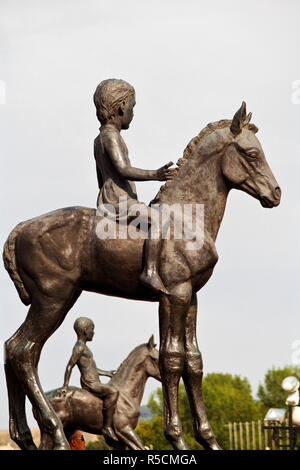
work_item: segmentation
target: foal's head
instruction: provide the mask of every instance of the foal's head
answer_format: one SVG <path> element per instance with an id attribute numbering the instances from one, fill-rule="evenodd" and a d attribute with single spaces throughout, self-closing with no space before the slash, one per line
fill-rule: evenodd
<path id="1" fill-rule="evenodd" d="M 161 377 L 159 367 L 159 353 L 154 342 L 154 336 L 152 335 L 146 345 L 145 352 L 145 358 L 146 372 L 149 377 L 152 377 L 160 381 L 161 381 Z"/>
<path id="2" fill-rule="evenodd" d="M 271 208 L 279 205 L 281 196 L 281 190 L 267 162 L 261 145 L 255 134 L 258 130 L 255 125 L 250 124 L 251 114 L 246 115 L 246 105 L 244 101 L 241 107 L 235 114 L 230 127 L 230 142 L 224 154 L 222 161 L 222 172 L 230 187 L 232 187 L 243 190 L 260 201 L 263 207 Z"/>

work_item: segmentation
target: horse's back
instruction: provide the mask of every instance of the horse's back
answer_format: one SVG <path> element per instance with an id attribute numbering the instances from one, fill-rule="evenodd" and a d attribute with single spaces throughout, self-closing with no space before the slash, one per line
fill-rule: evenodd
<path id="1" fill-rule="evenodd" d="M 56 210 L 50 212 L 29 220 L 25 222 L 18 238 L 17 247 L 24 248 L 24 244 L 30 251 L 30 257 L 33 254 L 30 248 L 34 249 L 38 256 L 40 255 L 39 248 L 40 247 L 44 256 L 51 258 L 55 256 L 57 261 L 62 264 L 65 269 L 69 269 L 69 263 L 68 259 L 76 255 L 75 251 L 80 245 L 85 242 L 92 220 L 96 213 L 95 209 L 75 206 Z"/>
<path id="2" fill-rule="evenodd" d="M 29 220 L 24 223 L 16 241 L 16 254 L 18 269 L 23 280 L 26 272 L 27 283 L 25 280 L 25 286 L 30 294 L 31 286 L 30 279 L 33 279 L 38 288 L 47 295 L 55 295 L 56 283 L 61 281 L 70 280 L 74 285 L 78 282 L 86 260 L 91 222 L 96 211 L 92 209 L 81 207 L 70 207 L 53 211 Z M 52 284 L 48 281 L 51 279 L 57 282 Z"/>
<path id="3" fill-rule="evenodd" d="M 157 295 L 145 287 L 140 282 L 140 274 L 143 268 L 143 253 L 144 239 L 101 237 L 98 226 L 102 224 L 103 218 L 97 214 L 96 209 L 75 206 L 56 210 L 45 214 L 25 222 L 17 238 L 16 247 L 16 253 L 17 263 L 21 278 L 25 281 L 25 289 L 32 298 L 32 289 L 36 289 L 49 297 L 55 297 L 58 291 L 69 292 L 69 287 L 81 290 L 86 290 L 119 297 L 142 300 L 158 301 Z"/>
<path id="4" fill-rule="evenodd" d="M 59 389 L 47 393 L 47 395 L 56 413 L 60 418 L 65 429 L 79 429 L 86 432 L 101 434 L 103 425 L 103 418 L 102 414 L 103 404 L 102 400 L 86 390 L 75 387 L 69 387 L 65 396 Z"/>

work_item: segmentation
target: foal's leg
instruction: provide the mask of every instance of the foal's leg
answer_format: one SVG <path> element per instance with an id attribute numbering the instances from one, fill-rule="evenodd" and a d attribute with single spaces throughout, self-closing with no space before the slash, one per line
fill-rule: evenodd
<path id="1" fill-rule="evenodd" d="M 183 374 L 183 378 L 190 404 L 194 428 L 195 438 L 206 450 L 218 450 L 220 447 L 215 438 L 207 417 L 202 395 L 202 384 L 203 368 L 202 357 L 198 347 L 196 333 L 197 307 L 197 298 L 196 294 L 193 294 L 190 306 L 186 317 L 185 332 L 185 358 Z"/>
<path id="2" fill-rule="evenodd" d="M 133 450 L 146 450 L 142 442 L 139 437 L 135 432 L 130 422 L 130 418 L 129 418 L 122 413 L 117 412 L 119 407 L 120 409 L 120 405 L 123 401 L 122 395 L 119 395 L 119 399 L 117 403 L 116 408 L 113 419 L 113 427 L 115 432 L 119 439 Z"/>
<path id="3" fill-rule="evenodd" d="M 46 341 L 62 322 L 66 314 L 80 294 L 80 292 L 74 292 L 73 287 L 71 291 L 69 284 L 64 287 L 61 281 L 61 293 L 64 292 L 64 299 L 55 300 L 51 298 L 35 294 L 33 301 L 25 321 L 16 333 L 6 343 L 7 357 L 21 386 L 36 410 L 38 417 L 38 421 L 41 429 L 41 433 L 49 434 L 53 440 L 54 444 L 54 449 L 68 449 L 69 445 L 64 435 L 62 424 L 56 415 L 49 401 L 46 397 L 40 384 L 37 369 L 41 351 L 43 346 Z"/>
<path id="4" fill-rule="evenodd" d="M 184 347 L 184 339 L 185 317 L 190 304 L 191 294 L 191 286 L 188 281 L 177 286 L 171 290 L 169 295 L 161 295 L 159 310 L 160 330 L 160 344 L 159 363 L 162 381 L 164 400 L 165 436 L 176 450 L 186 450 L 188 447 L 183 438 L 178 411 L 178 392 L 179 382 L 183 371 L 185 354 Z"/>
<path id="5" fill-rule="evenodd" d="M 121 439 L 133 450 L 146 450 L 142 442 L 130 424 L 128 424 L 128 425 L 121 428 L 116 429 L 116 433 L 120 439 Z"/>
<path id="6" fill-rule="evenodd" d="M 39 450 L 52 450 L 53 448 L 53 442 L 50 436 L 47 434 L 43 432 L 41 432 L 41 438 L 39 448 Z"/>

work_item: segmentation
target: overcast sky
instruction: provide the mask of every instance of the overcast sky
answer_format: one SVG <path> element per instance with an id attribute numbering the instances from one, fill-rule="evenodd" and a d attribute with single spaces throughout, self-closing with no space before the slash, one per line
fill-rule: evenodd
<path id="1" fill-rule="evenodd" d="M 6 84 L 6 104 L 0 104 L 1 202 L 2 212 L 0 234 L 2 246 L 16 223 L 58 208 L 75 205 L 94 207 L 97 195 L 97 185 L 92 144 L 99 127 L 92 99 L 95 88 L 101 80 L 114 77 L 126 79 L 136 87 L 137 103 L 132 127 L 123 134 L 132 164 L 137 167 L 153 169 L 180 157 L 186 145 L 208 122 L 231 118 L 244 99 L 259 130 L 258 136 L 270 165 L 283 191 L 282 204 L 274 210 L 263 209 L 258 201 L 237 190 L 230 194 L 224 218 L 217 241 L 219 260 L 211 279 L 199 294 L 198 339 L 203 356 L 205 372 L 228 372 L 248 377 L 255 392 L 268 367 L 291 364 L 294 342 L 300 338 L 299 293 L 299 195 L 300 151 L 299 126 L 300 106 L 291 94 L 300 79 L 299 51 L 300 45 L 300 4 L 298 0 L 225 0 L 154 0 L 150 1 L 56 0 L 0 0 L 0 80 Z M 91 346 L 99 368 L 115 369 L 134 347 L 146 341 L 153 332 L 158 341 L 157 305 L 83 293 L 60 328 L 48 341 L 43 350 L 39 368 L 40 378 L 45 391 L 62 385 L 64 370 L 76 338 L 72 325 L 78 316 L 89 316 L 95 321 L 96 335 Z M 20 301 L 12 281 L 1 267 L 1 301 L 0 340 L 6 340 L 23 323 L 27 309 Z M 0 430 L 8 427 L 7 394 L 3 369 L 0 369 Z M 160 182 L 137 183 L 139 199 L 148 203 L 158 190 Z M 150 378 L 143 402 L 159 384 Z M 74 370 L 70 384 L 79 385 L 79 373 Z M 29 417 L 30 425 L 35 425 L 34 419 Z"/>

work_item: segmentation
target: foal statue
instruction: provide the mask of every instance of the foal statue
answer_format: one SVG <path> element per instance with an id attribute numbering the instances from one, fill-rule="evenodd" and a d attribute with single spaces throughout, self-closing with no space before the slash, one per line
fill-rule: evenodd
<path id="1" fill-rule="evenodd" d="M 107 385 L 118 391 L 117 401 L 113 417 L 113 426 L 118 441 L 105 438 L 108 444 L 114 448 L 121 450 L 127 447 L 132 450 L 146 450 L 146 448 L 134 430 L 137 426 L 140 413 L 140 405 L 144 392 L 146 382 L 149 376 L 161 381 L 158 361 L 159 355 L 154 343 L 153 334 L 148 342 L 135 348 L 122 363 Z M 73 434 L 76 429 L 93 434 L 104 435 L 104 400 L 91 391 L 84 388 L 69 387 L 54 390 L 46 394 L 62 424 L 67 438 Z M 40 449 L 46 450 L 53 449 L 53 442 L 48 434 L 42 433 Z M 112 375 L 103 371 L 99 371 L 107 375 Z M 36 409 L 32 411 L 36 416 Z"/>
<path id="2" fill-rule="evenodd" d="M 270 208 L 280 204 L 281 191 L 272 173 L 256 135 L 258 128 L 250 123 L 251 113 L 247 116 L 245 102 L 231 120 L 223 120 L 209 124 L 189 143 L 172 176 L 162 187 L 155 198 L 155 204 L 184 206 L 188 204 L 204 206 L 203 244 L 191 244 L 190 237 L 175 237 L 173 232 L 162 243 L 157 270 L 166 292 L 156 292 L 148 288 L 141 279 L 145 261 L 143 252 L 144 240 L 140 238 L 106 238 L 97 236 L 97 230 L 102 219 L 95 209 L 80 207 L 64 208 L 21 223 L 11 232 L 4 248 L 4 262 L 23 303 L 30 306 L 26 319 L 17 331 L 6 343 L 6 372 L 9 400 L 11 438 L 23 449 L 35 449 L 25 415 L 25 400 L 26 394 L 37 412 L 41 432 L 51 435 L 55 449 L 69 449 L 62 425 L 41 386 L 38 375 L 38 364 L 43 345 L 59 326 L 83 290 L 135 300 L 159 302 L 160 345 L 159 360 L 165 407 L 165 435 L 175 449 L 188 449 L 183 437 L 178 412 L 178 386 L 182 376 L 187 391 L 193 419 L 195 439 L 206 449 L 220 449 L 207 419 L 201 391 L 202 383 L 202 360 L 196 339 L 197 293 L 211 277 L 218 258 L 215 242 L 222 219 L 229 191 L 235 187 L 258 199 L 263 207 Z M 123 310 L 127 316 L 130 322 L 130 312 Z"/>

